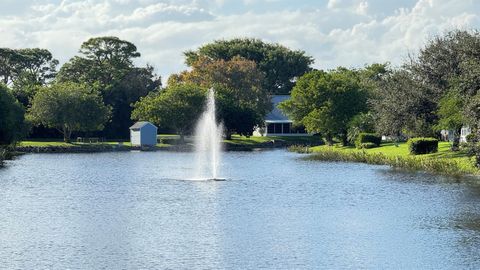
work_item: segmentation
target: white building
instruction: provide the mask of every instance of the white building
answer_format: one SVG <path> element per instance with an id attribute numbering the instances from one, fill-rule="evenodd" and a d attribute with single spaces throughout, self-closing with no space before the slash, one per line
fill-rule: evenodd
<path id="1" fill-rule="evenodd" d="M 133 126 L 130 127 L 130 139 L 132 146 L 155 146 L 157 143 L 157 127 L 151 123 L 146 121 L 136 122 Z"/>
<path id="2" fill-rule="evenodd" d="M 276 95 L 272 96 L 273 110 L 266 115 L 264 127 L 260 127 L 255 129 L 252 136 L 308 136 L 308 135 L 303 127 L 299 128 L 294 128 L 292 125 L 293 121 L 288 118 L 278 107 L 279 103 L 289 99 L 291 97 L 288 95 Z"/>
<path id="3" fill-rule="evenodd" d="M 444 142 L 445 141 L 453 142 L 455 135 L 453 130 L 441 130 L 440 135 L 441 133 L 441 138 Z M 464 143 L 467 142 L 467 137 L 470 133 L 471 135 L 471 130 L 469 126 L 464 126 L 461 128 L 460 135 L 460 143 Z"/>
<path id="4" fill-rule="evenodd" d="M 463 142 L 467 142 L 467 137 L 470 133 L 471 135 L 471 130 L 469 126 L 463 126 L 461 129 L 460 137 L 460 141 L 461 143 Z"/>

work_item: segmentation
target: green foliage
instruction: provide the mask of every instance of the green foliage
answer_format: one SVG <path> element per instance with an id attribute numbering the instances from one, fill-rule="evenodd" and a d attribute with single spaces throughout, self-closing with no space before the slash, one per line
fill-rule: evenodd
<path id="1" fill-rule="evenodd" d="M 255 62 L 239 57 L 235 57 L 228 61 L 220 60 L 212 60 L 202 57 L 192 64 L 192 70 L 183 72 L 177 75 L 174 75 L 169 78 L 169 85 L 180 84 L 195 84 L 208 88 L 213 87 L 215 91 L 218 115 L 222 121 L 228 139 L 234 133 L 247 136 L 251 136 L 255 126 L 263 124 L 264 116 L 270 111 L 271 107 L 270 97 L 262 87 L 262 83 L 264 79 L 263 73 L 259 71 Z"/>
<path id="2" fill-rule="evenodd" d="M 466 136 L 466 140 L 468 143 L 476 141 L 475 140 L 475 134 L 473 133 L 471 133 Z"/>
<path id="3" fill-rule="evenodd" d="M 32 98 L 39 86 L 44 85 L 56 76 L 56 68 L 58 62 L 48 50 L 36 48 L 30 49 L 16 49 L 0 48 L 0 78 L 4 84 L 12 86 L 12 93 L 18 101 L 24 105 L 22 106 L 29 107 L 31 98 Z"/>
<path id="4" fill-rule="evenodd" d="M 410 153 L 415 155 L 422 154 L 434 153 L 438 151 L 438 139 L 432 138 L 410 138 L 407 143 L 409 148 Z"/>
<path id="5" fill-rule="evenodd" d="M 374 133 L 375 131 L 375 122 L 374 115 L 370 112 L 366 112 L 368 113 L 361 113 L 353 117 L 352 119 L 348 124 L 348 140 L 350 143 L 354 143 L 360 133 Z"/>
<path id="6" fill-rule="evenodd" d="M 293 51 L 279 44 L 266 43 L 258 39 L 245 39 L 237 38 L 229 40 L 218 40 L 205 45 L 194 51 L 189 51 L 185 52 L 186 60 L 187 65 L 192 66 L 199 58 L 204 57 L 214 60 L 223 60 L 228 61 L 237 56 L 253 61 L 257 64 L 259 69 L 265 74 L 265 79 L 262 88 L 273 94 L 288 94 L 294 85 L 295 78 L 299 77 L 311 70 L 310 66 L 314 61 L 312 57 L 308 56 L 302 51 Z"/>
<path id="7" fill-rule="evenodd" d="M 13 143 L 19 140 L 25 135 L 26 131 L 26 127 L 24 119 L 24 114 L 25 112 L 23 107 L 14 97 L 11 93 L 9 89 L 2 83 L 0 83 L 0 145 L 4 145 Z"/>
<path id="8" fill-rule="evenodd" d="M 134 104 L 134 109 L 132 113 L 132 119 L 152 122 L 164 129 L 172 129 L 183 137 L 192 131 L 198 118 L 203 110 L 206 97 L 206 89 L 192 84 L 176 84 L 168 87 L 159 92 L 155 92 L 151 93 L 147 96 L 142 98 Z"/>
<path id="9" fill-rule="evenodd" d="M 359 133 L 355 142 L 355 146 L 358 148 L 366 148 L 361 146 L 366 143 L 371 143 L 375 145 L 375 146 L 379 146 L 381 143 L 381 136 L 376 135 L 378 134 L 370 133 Z"/>
<path id="10" fill-rule="evenodd" d="M 132 109 L 131 104 L 139 101 L 141 97 L 147 96 L 150 92 L 158 90 L 161 86 L 161 82 L 160 77 L 155 74 L 152 66 L 140 67 L 135 67 L 132 61 L 140 55 L 135 45 L 127 41 L 114 37 L 97 37 L 88 40 L 82 44 L 80 50 L 81 56 L 75 56 L 62 66 L 57 77 L 57 81 L 62 82 L 70 82 L 85 83 L 93 86 L 100 91 L 104 101 L 107 105 L 112 107 L 112 117 L 110 122 L 106 126 L 101 135 L 111 138 L 128 138 L 129 127 L 132 125 L 131 115 Z"/>
<path id="11" fill-rule="evenodd" d="M 82 44 L 80 49 L 80 53 L 84 55 L 88 59 L 98 62 L 103 62 L 116 63 L 114 64 L 119 65 L 132 66 L 132 58 L 140 57 L 140 53 L 138 52 L 136 47 L 133 43 L 111 36 L 101 37 L 91 38 Z"/>
<path id="12" fill-rule="evenodd" d="M 15 83 L 16 79 L 23 73 L 23 74 L 27 73 L 34 84 L 41 85 L 45 84 L 50 79 L 54 79 L 56 72 L 56 66 L 58 65 L 58 61 L 54 59 L 52 55 L 48 50 L 36 48 L 28 49 L 16 49 L 0 48 L 0 77 L 5 85 L 6 84 Z"/>
<path id="13" fill-rule="evenodd" d="M 375 124 L 377 132 L 381 134 L 397 137 L 403 134 L 407 134 L 413 136 L 424 136 L 433 135 L 432 127 L 437 117 L 435 113 L 437 106 L 435 100 L 431 98 L 431 90 L 420 82 L 413 78 L 412 74 L 406 70 L 395 70 L 382 78 L 374 92 L 369 102 L 375 117 Z"/>
<path id="14" fill-rule="evenodd" d="M 356 72 L 341 68 L 336 70 L 328 72 L 322 71 L 314 71 L 306 74 L 300 78 L 292 91 L 291 99 L 281 103 L 280 108 L 298 124 L 303 124 L 309 133 L 318 133 L 325 134 L 329 142 L 333 136 L 341 137 L 343 143 L 347 145 L 347 133 L 348 125 L 354 116 L 362 112 L 366 111 L 368 93 L 360 86 Z"/>
<path id="15" fill-rule="evenodd" d="M 71 133 L 77 131 L 95 131 L 103 129 L 105 124 L 109 120 L 111 113 L 111 108 L 105 106 L 98 92 L 85 84 L 71 83 L 57 83 L 47 87 L 41 88 L 34 97 L 32 102 L 32 106 L 29 111 L 29 117 L 34 123 L 57 129 L 63 134 L 66 142 L 70 141 Z"/>
<path id="16" fill-rule="evenodd" d="M 464 123 L 465 123 L 463 115 L 464 102 L 463 99 L 458 92 L 454 91 L 450 91 L 441 98 L 439 102 L 439 107 L 438 112 L 439 120 L 436 126 L 437 130 L 445 129 L 450 130 L 460 130 Z"/>

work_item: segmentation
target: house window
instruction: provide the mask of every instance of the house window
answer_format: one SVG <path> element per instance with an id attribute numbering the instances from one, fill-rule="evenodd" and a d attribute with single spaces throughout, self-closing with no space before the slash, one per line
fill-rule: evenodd
<path id="1" fill-rule="evenodd" d="M 283 126 L 283 132 L 284 134 L 288 134 L 291 133 L 290 126 L 292 124 L 288 123 L 284 123 Z"/>
<path id="2" fill-rule="evenodd" d="M 275 133 L 274 126 L 275 125 L 270 123 L 268 124 L 267 125 L 267 134 L 270 134 Z"/>
<path id="3" fill-rule="evenodd" d="M 274 130 L 275 132 L 273 133 L 280 134 L 282 133 L 282 124 L 280 123 L 275 123 L 274 126 Z"/>

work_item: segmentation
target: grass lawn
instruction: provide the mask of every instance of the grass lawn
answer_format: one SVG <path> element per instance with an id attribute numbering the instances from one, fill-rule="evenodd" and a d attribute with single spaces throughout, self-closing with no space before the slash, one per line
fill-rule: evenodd
<path id="1" fill-rule="evenodd" d="M 75 142 L 67 143 L 62 140 L 48 139 L 30 139 L 32 140 L 23 141 L 16 144 L 20 147 L 71 147 L 94 146 L 112 146 L 117 145 L 120 143 L 117 141 L 113 141 L 94 143 L 79 143 Z M 131 146 L 131 142 L 124 142 L 123 145 L 126 146 Z"/>
<path id="2" fill-rule="evenodd" d="M 224 140 L 224 143 L 234 145 L 254 146 L 258 144 L 269 142 L 273 140 L 278 141 L 292 142 L 294 143 L 312 145 L 318 144 L 320 138 L 309 136 L 282 137 L 278 136 L 262 137 L 248 137 L 236 135 L 233 135 L 231 140 Z M 67 143 L 60 139 L 30 139 L 18 143 L 18 147 L 71 147 L 94 146 L 115 146 L 119 144 L 119 141 L 111 141 L 95 143 L 78 143 L 74 141 Z M 157 137 L 161 143 L 157 144 L 157 147 L 168 147 L 176 143 L 176 141 L 180 139 L 180 135 L 170 134 L 159 134 Z M 191 136 L 187 136 L 184 141 L 188 144 L 192 144 L 195 139 Z M 131 147 L 131 142 L 123 142 L 123 146 Z"/>
<path id="3" fill-rule="evenodd" d="M 435 160 L 444 161 L 451 161 L 457 164 L 463 171 L 480 174 L 480 172 L 474 165 L 474 157 L 470 157 L 465 150 L 458 151 L 454 152 L 450 150 L 450 143 L 446 142 L 439 142 L 438 152 L 429 154 L 419 155 L 411 155 L 409 152 L 407 143 L 399 143 L 397 147 L 394 143 L 383 143 L 380 147 L 368 149 L 357 149 L 352 146 L 344 147 L 339 145 L 329 146 L 324 145 L 312 147 L 310 149 L 313 153 L 317 152 L 318 153 L 324 151 L 333 150 L 348 153 L 358 153 L 363 152 L 367 154 L 381 154 L 387 157 L 395 158 L 395 157 L 423 159 L 429 161 Z"/>

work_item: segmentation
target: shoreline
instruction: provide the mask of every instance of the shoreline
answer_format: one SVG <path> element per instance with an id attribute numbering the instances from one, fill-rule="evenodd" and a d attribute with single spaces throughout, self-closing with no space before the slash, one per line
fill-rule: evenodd
<path id="1" fill-rule="evenodd" d="M 19 146 L 15 147 L 15 152 L 22 154 L 33 153 L 88 153 L 111 152 L 142 151 L 161 151 L 184 152 L 189 152 L 194 150 L 194 145 L 190 144 L 162 144 L 151 147 L 139 147 L 126 145 L 102 144 L 94 145 L 96 144 L 83 145 L 73 144 L 66 146 L 51 145 L 41 146 Z M 266 142 L 251 144 L 223 143 L 222 148 L 226 151 L 252 151 L 256 149 L 263 149 L 286 148 L 294 145 L 298 145 L 298 143 L 292 142 L 278 141 Z"/>
<path id="2" fill-rule="evenodd" d="M 375 165 L 384 165 L 409 171 L 424 172 L 449 176 L 460 177 L 471 177 L 480 178 L 480 169 L 473 166 L 462 160 L 446 157 L 438 157 L 426 155 L 408 155 L 390 154 L 379 151 L 382 148 L 380 146 L 376 152 L 369 152 L 362 150 L 346 148 L 348 149 L 337 148 L 333 146 L 326 146 L 322 147 L 290 147 L 289 151 L 306 154 L 305 160 L 331 161 L 361 163 Z"/>

